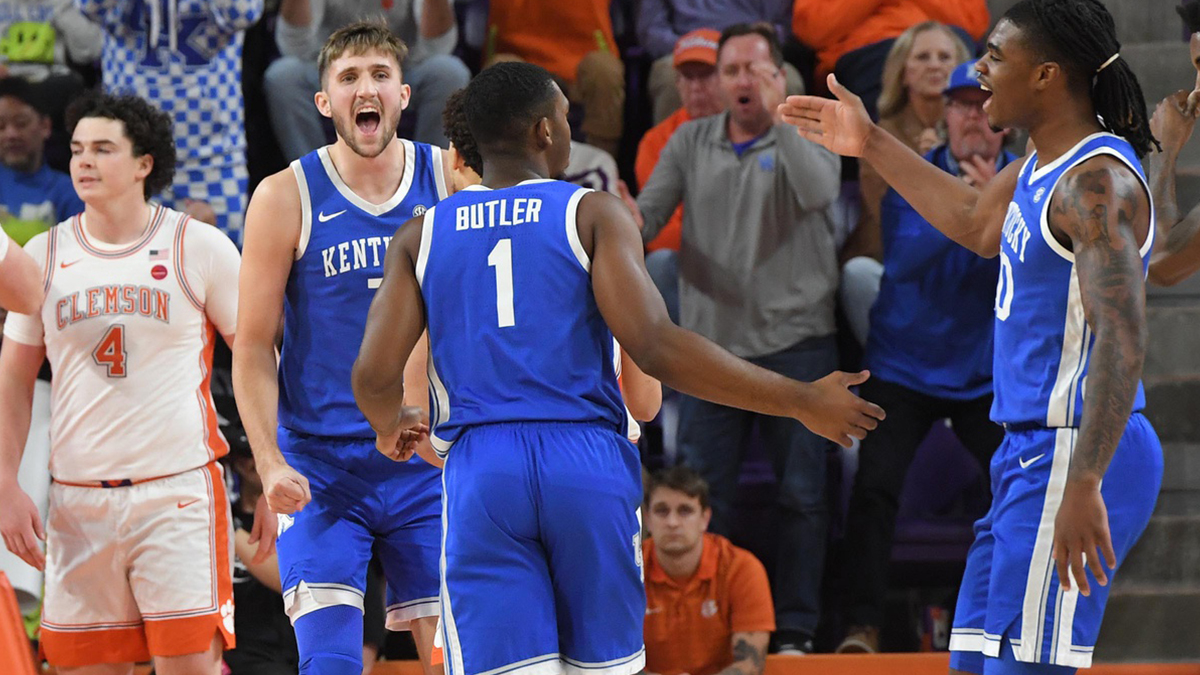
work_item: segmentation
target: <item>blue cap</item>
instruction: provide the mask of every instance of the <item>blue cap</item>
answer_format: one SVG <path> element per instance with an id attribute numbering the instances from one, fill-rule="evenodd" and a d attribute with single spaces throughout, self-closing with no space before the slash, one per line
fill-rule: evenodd
<path id="1" fill-rule="evenodd" d="M 970 88 L 981 89 L 978 79 L 978 73 L 975 68 L 976 60 L 973 59 L 963 63 L 956 67 L 952 72 L 949 78 L 947 86 L 943 91 L 943 95 L 948 95 L 957 89 L 966 88 Z"/>

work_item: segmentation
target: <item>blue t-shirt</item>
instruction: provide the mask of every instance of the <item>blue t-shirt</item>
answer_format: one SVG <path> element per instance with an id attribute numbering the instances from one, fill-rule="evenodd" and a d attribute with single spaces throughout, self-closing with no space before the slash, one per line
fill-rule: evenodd
<path id="1" fill-rule="evenodd" d="M 7 212 L 0 217 L 5 229 L 20 243 L 38 233 L 83 211 L 84 205 L 76 194 L 69 176 L 44 165 L 33 173 L 25 173 L 0 164 L 0 204 Z M 44 225 L 39 229 L 38 223 Z"/>
<path id="2" fill-rule="evenodd" d="M 993 326 L 993 303 L 999 267 L 998 259 L 985 259 L 954 242 L 934 228 L 894 190 L 889 190 L 882 201 L 881 222 L 884 257 L 884 271 L 877 300 L 872 308 L 865 363 L 875 377 L 935 397 L 963 400 L 981 397 L 992 392 Z M 957 166 L 945 145 L 926 155 L 929 161 L 948 173 L 957 173 Z M 997 160 L 1000 169 L 1016 158 L 1006 152 Z"/>

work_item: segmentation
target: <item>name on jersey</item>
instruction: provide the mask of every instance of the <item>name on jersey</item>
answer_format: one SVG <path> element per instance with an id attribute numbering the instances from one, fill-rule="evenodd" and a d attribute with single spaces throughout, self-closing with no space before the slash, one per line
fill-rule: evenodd
<path id="1" fill-rule="evenodd" d="M 169 323 L 170 293 L 164 290 L 140 285 L 106 285 L 91 288 L 65 296 L 58 300 L 56 306 L 57 327 L 60 331 L 69 325 L 93 318 L 112 315 L 135 315 L 147 317 L 165 323 Z"/>
<path id="2" fill-rule="evenodd" d="M 1024 255 L 1031 233 L 1016 202 L 1010 202 L 1003 227 L 1003 235 L 1010 248 L 1017 253 L 1019 261 L 1024 263 Z"/>
<path id="3" fill-rule="evenodd" d="M 322 258 L 325 278 L 359 269 L 380 267 L 392 237 L 388 236 L 372 236 L 343 242 L 326 248 L 322 250 Z"/>
<path id="4" fill-rule="evenodd" d="M 519 198 L 511 200 L 512 214 L 508 212 L 510 201 L 503 199 L 496 199 L 456 208 L 456 231 L 497 227 L 510 226 L 539 221 L 542 200 L 535 198 Z"/>

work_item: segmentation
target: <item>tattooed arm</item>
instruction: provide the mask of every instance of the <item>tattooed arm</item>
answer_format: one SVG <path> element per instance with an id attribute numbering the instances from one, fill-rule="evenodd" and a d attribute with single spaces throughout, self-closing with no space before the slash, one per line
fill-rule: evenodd
<path id="1" fill-rule="evenodd" d="M 1091 592 L 1084 570 L 1084 560 L 1102 586 L 1108 582 L 1098 549 L 1111 570 L 1116 565 L 1106 511 L 1099 486 L 1130 416 L 1142 370 L 1146 341 L 1144 273 L 1139 248 L 1149 234 L 1149 198 L 1136 175 L 1115 157 L 1101 155 L 1084 162 L 1067 173 L 1052 199 L 1049 220 L 1056 236 L 1067 238 L 1074 255 L 1085 318 L 1096 339 L 1089 359 L 1087 385 L 1080 428 L 1055 526 L 1055 554 L 1061 586 L 1071 588 L 1068 565 L 1082 594 Z"/>
<path id="2" fill-rule="evenodd" d="M 764 669 L 765 657 L 769 640 L 769 633 L 765 631 L 756 631 L 754 632 L 735 632 L 731 638 L 732 651 L 734 662 L 717 675 L 762 675 Z"/>

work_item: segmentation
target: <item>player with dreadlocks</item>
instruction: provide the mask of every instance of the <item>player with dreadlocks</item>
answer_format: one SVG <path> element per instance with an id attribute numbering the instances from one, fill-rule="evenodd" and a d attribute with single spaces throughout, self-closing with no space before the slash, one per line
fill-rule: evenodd
<path id="1" fill-rule="evenodd" d="M 1176 197 L 1176 167 L 1179 154 L 1191 136 L 1200 107 L 1200 0 L 1190 0 L 1177 8 L 1190 35 L 1190 59 L 1197 71 L 1196 82 L 1191 90 L 1182 90 L 1167 97 L 1158 104 L 1150 123 L 1153 134 L 1162 141 L 1162 152 L 1150 155 L 1147 162 L 1154 201 L 1159 206 L 1155 224 L 1158 241 L 1149 270 L 1149 279 L 1157 285 L 1169 286 L 1179 283 L 1200 269 L 1200 206 L 1185 214 L 1180 212 Z"/>
<path id="2" fill-rule="evenodd" d="M 1001 269 L 995 305 L 995 397 L 991 417 L 1006 427 L 1006 436 L 991 465 L 994 500 L 990 512 L 978 523 L 958 601 L 951 641 L 951 672 L 995 675 L 1067 673 L 1090 666 L 1112 575 L 1146 526 L 1162 480 L 1162 450 L 1154 431 L 1140 412 L 1145 400 L 1140 380 L 1147 338 L 1144 281 L 1154 236 L 1151 194 L 1138 161 L 1156 142 L 1148 127 L 1140 85 L 1121 56 L 1112 17 L 1098 0 L 1022 0 L 998 22 L 976 67 L 981 85 L 993 94 L 984 106 L 991 126 L 1027 129 L 1036 150 L 978 190 L 926 162 L 871 122 L 859 98 L 829 78 L 836 100 L 790 96 L 780 112 L 806 137 L 842 154 L 863 157 L 931 223 L 949 237 L 985 257 L 1000 255 Z"/>

